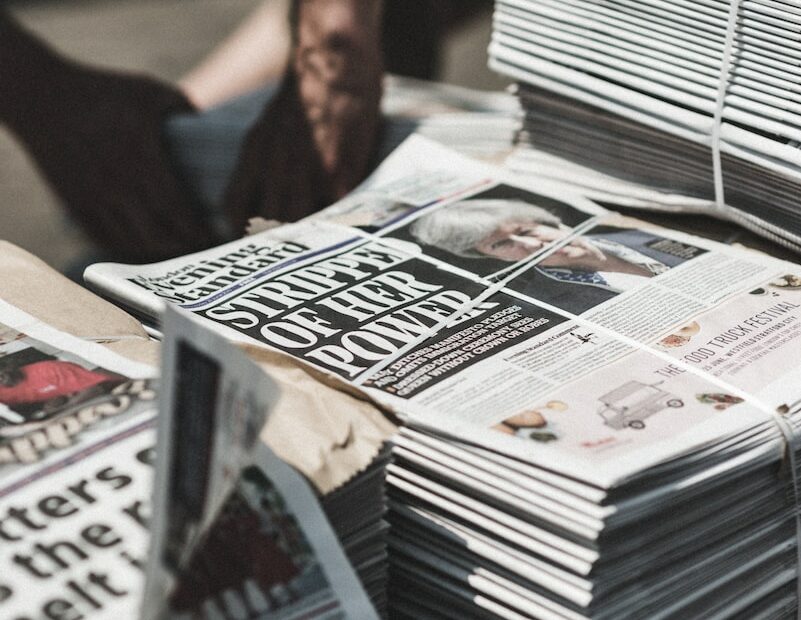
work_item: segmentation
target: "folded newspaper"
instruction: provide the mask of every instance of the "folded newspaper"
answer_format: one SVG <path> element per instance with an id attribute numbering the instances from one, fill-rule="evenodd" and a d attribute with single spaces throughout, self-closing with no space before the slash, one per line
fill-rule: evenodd
<path id="1" fill-rule="evenodd" d="M 16 308 L 0 301 L 0 542 L 0 616 L 7 618 L 130 617 L 138 607 L 142 596 L 142 570 L 146 560 L 153 466 L 154 422 L 156 411 L 156 386 L 153 369 L 127 360 L 98 345 L 56 330 Z"/>
<path id="2" fill-rule="evenodd" d="M 164 387 L 160 396 L 158 463 L 155 488 L 153 528 L 143 618 L 378 618 L 335 536 L 312 489 L 300 475 L 275 455 L 260 439 L 267 415 L 277 399 L 277 387 L 247 355 L 210 331 L 194 324 L 191 319 L 174 313 L 168 317 L 162 369 Z"/>
<path id="3" fill-rule="evenodd" d="M 4 242 L 0 256 L 0 297 L 30 311 L 31 315 L 0 301 L 0 535 L 4 552 L 0 558 L 0 618 L 136 617 L 141 603 L 148 555 L 149 531 L 161 532 L 164 515 L 154 520 L 151 502 L 157 389 L 153 367 L 135 363 L 114 353 L 156 361 L 159 347 L 129 315 L 69 281 L 23 250 Z M 270 386 L 271 416 L 260 426 L 263 409 L 254 412 L 247 437 L 261 439 L 249 448 L 274 486 L 289 484 L 297 527 L 283 527 L 279 545 L 309 528 L 306 550 L 290 562 L 280 552 L 274 565 L 264 546 L 266 515 L 255 510 L 261 522 L 251 546 L 262 580 L 275 565 L 290 570 L 259 596 L 260 581 L 247 583 L 245 592 L 206 590 L 206 608 L 199 616 L 239 618 L 249 604 L 257 617 L 365 617 L 365 590 L 374 608 L 383 615 L 386 607 L 387 533 L 383 476 L 387 456 L 382 446 L 395 428 L 373 406 L 333 387 L 279 355 L 259 350 L 231 351 L 215 343 L 222 370 L 238 363 L 236 376 L 249 374 L 248 388 L 258 395 Z M 231 466 L 226 456 L 246 452 L 244 437 L 224 433 L 215 428 L 216 458 L 210 466 Z M 244 566 L 223 553 L 214 563 L 230 577 Z M 322 585 L 320 574 L 335 574 L 301 603 L 295 597 L 304 588 Z M 182 428 L 174 445 L 185 449 L 193 435 Z M 201 460 L 194 455 L 184 486 L 191 484 Z M 320 548 L 324 555 L 315 566 L 307 550 Z M 193 341 L 208 342 L 214 335 L 198 335 Z M 60 327 L 60 332 L 43 323 L 42 319 Z"/>
<path id="4" fill-rule="evenodd" d="M 697 2 L 656 0 L 601 2 L 590 0 L 496 0 L 489 66 L 521 83 L 520 98 L 525 112 L 520 142 L 527 146 L 508 163 L 520 170 L 583 186 L 587 195 L 617 205 L 703 211 L 733 221 L 796 249 L 801 248 L 801 220 L 798 197 L 801 186 L 801 103 L 799 86 L 801 50 L 798 34 L 801 18 L 798 2 L 770 0 L 706 0 Z M 712 163 L 719 158 L 719 170 Z"/>
<path id="5" fill-rule="evenodd" d="M 665 617 L 779 617 L 796 608 L 797 561 L 794 430 L 801 420 L 801 365 L 796 357 L 801 336 L 801 266 L 624 218 L 541 181 L 529 186 L 503 170 L 470 161 L 423 138 L 411 138 L 355 194 L 308 220 L 272 229 L 211 250 L 152 265 L 97 264 L 87 269 L 86 280 L 97 290 L 158 326 L 167 305 L 177 305 L 226 338 L 287 353 L 330 377 L 346 381 L 405 421 L 389 470 L 394 608 L 399 617 L 441 616 L 570 618 Z"/>

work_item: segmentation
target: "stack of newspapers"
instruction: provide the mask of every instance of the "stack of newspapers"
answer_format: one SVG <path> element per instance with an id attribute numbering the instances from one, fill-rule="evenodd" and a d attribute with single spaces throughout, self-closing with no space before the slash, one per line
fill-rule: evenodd
<path id="1" fill-rule="evenodd" d="M 292 364 L 281 364 L 263 351 L 242 350 L 184 316 L 174 316 L 167 328 L 161 379 L 155 378 L 160 343 L 151 340 L 136 320 L 55 272 L 19 248 L 0 241 L 0 388 L 0 618 L 173 618 L 373 618 L 386 616 L 387 534 L 383 473 L 388 454 L 380 447 L 395 425 L 379 425 L 375 409 L 318 382 Z"/>
<path id="2" fill-rule="evenodd" d="M 801 211 L 798 196 L 801 189 L 801 95 L 799 76 L 801 9 L 796 3 L 770 0 L 712 0 L 700 2 L 653 0 L 601 3 L 589 0 L 497 0 L 489 62 L 494 69 L 518 81 L 525 114 L 520 143 L 531 146 L 511 163 L 519 169 L 585 185 L 587 195 L 621 205 L 707 210 L 798 247 L 801 240 Z M 719 145 L 724 193 L 714 191 L 713 145 Z"/>
<path id="3" fill-rule="evenodd" d="M 780 438 L 769 425 L 760 429 L 728 437 L 662 466 L 635 474 L 610 486 L 599 486 L 598 477 L 576 470 L 532 466 L 479 447 L 411 430 L 404 431 L 398 441 L 397 464 L 392 466 L 389 481 L 393 491 L 393 597 L 403 618 L 438 617 L 563 618 L 787 618 L 796 616 L 797 536 L 793 504 L 778 481 Z"/>
<path id="4" fill-rule="evenodd" d="M 390 610 L 404 618 L 776 618 L 795 614 L 798 565 L 797 427 L 801 426 L 801 266 L 629 219 L 544 181 L 526 185 L 509 171 L 474 162 L 423 138 L 412 137 L 384 162 L 356 194 L 304 221 L 275 228 L 199 253 L 152 265 L 97 264 L 87 269 L 86 280 L 98 291 L 162 325 L 168 306 L 178 306 L 221 337 L 289 355 L 347 394 L 370 400 L 405 423 L 395 440 L 387 478 L 390 513 Z"/>
<path id="5" fill-rule="evenodd" d="M 392 494 L 393 599 L 402 618 L 443 617 L 534 618 L 788 618 L 797 616 L 797 537 L 790 471 L 781 472 L 783 438 L 771 424 L 717 440 L 657 466 L 634 471 L 610 484 L 595 472 L 559 466 L 558 462 L 536 466 L 475 445 L 411 429 L 402 431 L 389 477 Z"/>

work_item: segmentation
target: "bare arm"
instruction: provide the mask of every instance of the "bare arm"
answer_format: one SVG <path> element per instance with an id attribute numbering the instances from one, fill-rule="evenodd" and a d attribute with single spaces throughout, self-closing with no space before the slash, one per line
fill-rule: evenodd
<path id="1" fill-rule="evenodd" d="M 267 0 L 219 46 L 185 77 L 179 83 L 184 92 L 197 108 L 206 109 L 256 89 L 270 81 L 277 80 L 283 75 L 289 58 L 291 39 L 288 18 L 290 0 Z"/>

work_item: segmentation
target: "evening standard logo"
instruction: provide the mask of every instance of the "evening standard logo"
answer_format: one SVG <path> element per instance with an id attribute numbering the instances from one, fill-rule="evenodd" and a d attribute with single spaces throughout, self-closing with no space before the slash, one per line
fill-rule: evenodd
<path id="1" fill-rule="evenodd" d="M 205 259 L 185 266 L 161 276 L 136 276 L 128 281 L 151 292 L 157 296 L 178 304 L 184 304 L 206 299 L 211 296 L 255 276 L 261 271 L 305 252 L 310 248 L 301 244 L 292 242 L 281 242 L 275 245 L 263 245 L 252 243 L 227 254 L 211 259 Z"/>

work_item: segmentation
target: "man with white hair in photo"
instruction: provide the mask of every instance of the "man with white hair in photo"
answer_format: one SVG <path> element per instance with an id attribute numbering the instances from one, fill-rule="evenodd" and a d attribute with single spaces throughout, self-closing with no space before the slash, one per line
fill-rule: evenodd
<path id="1" fill-rule="evenodd" d="M 484 199 L 468 199 L 431 211 L 410 224 L 410 233 L 418 241 L 465 258 L 492 258 L 512 263 L 528 259 L 569 236 L 572 231 L 560 218 L 543 208 L 518 200 Z M 594 293 L 584 290 L 580 296 L 587 302 L 579 305 L 585 309 L 641 284 L 646 279 L 660 274 L 683 261 L 675 256 L 648 247 L 662 238 L 645 231 L 634 229 L 615 229 L 611 231 L 607 231 L 575 237 L 541 260 L 531 271 L 550 280 L 552 284 L 573 284 L 596 289 Z M 547 288 L 540 277 L 538 285 L 522 290 L 531 296 L 548 300 Z"/>

